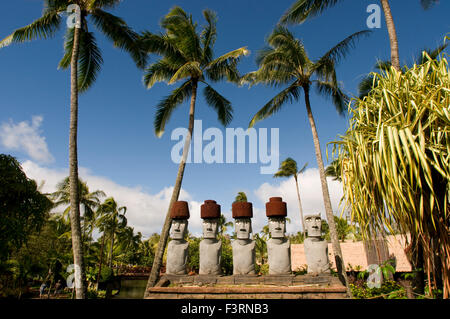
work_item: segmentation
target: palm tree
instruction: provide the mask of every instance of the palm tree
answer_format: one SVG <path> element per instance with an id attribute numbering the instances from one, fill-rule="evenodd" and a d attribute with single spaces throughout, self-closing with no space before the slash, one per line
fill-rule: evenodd
<path id="1" fill-rule="evenodd" d="M 186 136 L 183 153 L 169 206 L 162 231 L 157 251 L 148 283 L 148 287 L 152 287 L 156 283 L 162 263 L 163 254 L 166 246 L 170 227 L 170 210 L 173 204 L 178 198 L 181 187 L 187 157 L 194 126 L 195 108 L 199 83 L 206 85 L 203 91 L 207 104 L 217 112 L 219 121 L 225 126 L 232 121 L 232 106 L 230 102 L 211 87 L 206 81 L 217 82 L 225 79 L 231 82 L 239 82 L 240 76 L 236 66 L 241 56 L 249 54 L 245 47 L 229 52 L 215 59 L 213 57 L 213 49 L 216 39 L 216 14 L 209 10 L 204 10 L 203 15 L 207 24 L 199 34 L 196 30 L 197 24 L 193 22 L 192 17 L 184 12 L 181 8 L 176 6 L 162 19 L 161 26 L 165 30 L 165 34 L 153 34 L 149 32 L 144 32 L 141 41 L 144 48 L 150 53 L 155 53 L 161 56 L 161 59 L 147 67 L 144 77 L 144 84 L 150 89 L 156 82 L 166 81 L 169 85 L 182 80 L 181 85 L 159 103 L 154 121 L 155 132 L 157 136 L 161 136 L 174 109 L 190 98 L 188 135 Z"/>
<path id="2" fill-rule="evenodd" d="M 298 176 L 303 173 L 304 173 L 308 164 L 307 162 L 300 170 L 298 170 L 296 161 L 292 158 L 288 158 L 281 163 L 281 164 L 278 172 L 274 174 L 274 178 L 283 177 L 289 177 L 293 176 L 295 181 L 300 212 L 301 223 L 303 232 L 305 232 L 305 225 L 302 205 L 300 195 L 298 181 Z"/>
<path id="3" fill-rule="evenodd" d="M 70 121 L 69 146 L 69 158 L 70 208 L 74 263 L 78 266 L 79 272 L 77 276 L 80 280 L 76 292 L 76 299 L 85 299 L 85 273 L 84 269 L 80 220 L 80 196 L 77 185 L 78 179 L 77 133 L 78 125 L 78 94 L 90 88 L 95 81 L 103 61 L 93 33 L 88 31 L 88 16 L 92 22 L 114 45 L 130 53 L 137 65 L 141 67 L 145 65 L 146 56 L 137 43 L 138 36 L 127 25 L 123 20 L 103 10 L 103 8 L 112 8 L 121 2 L 118 0 L 44 0 L 44 8 L 42 16 L 27 26 L 17 29 L 10 35 L 0 42 L 0 49 L 13 43 L 20 43 L 37 39 L 46 39 L 54 36 L 61 25 L 62 19 L 60 14 L 67 11 L 70 5 L 75 5 L 79 14 L 80 24 L 67 30 L 65 44 L 65 54 L 59 64 L 60 68 L 66 69 L 70 66 L 71 74 Z"/>
<path id="4" fill-rule="evenodd" d="M 306 109 L 312 132 L 315 149 L 315 153 L 319 170 L 322 188 L 325 209 L 330 226 L 332 236 L 333 250 L 335 254 L 337 268 L 342 280 L 348 288 L 348 283 L 339 243 L 333 218 L 333 214 L 329 192 L 325 174 L 322 156 L 318 134 L 310 103 L 310 90 L 314 86 L 320 95 L 331 98 L 338 113 L 342 114 L 349 98 L 341 90 L 337 81 L 335 66 L 339 60 L 345 56 L 358 38 L 364 35 L 368 35 L 370 31 L 364 31 L 356 32 L 339 43 L 316 61 L 310 60 L 301 41 L 295 38 L 289 30 L 281 26 L 277 26 L 267 40 L 269 46 L 259 52 L 257 59 L 259 69 L 244 76 L 243 82 L 261 83 L 273 86 L 289 85 L 261 108 L 252 119 L 249 125 L 251 127 L 257 122 L 271 116 L 278 111 L 288 102 L 298 101 L 303 89 Z"/>
<path id="5" fill-rule="evenodd" d="M 80 198 L 80 203 L 83 207 L 84 211 L 81 220 L 83 221 L 82 232 L 82 241 L 84 244 L 91 235 L 94 228 L 97 216 L 95 211 L 100 205 L 100 198 L 107 195 L 101 190 L 90 192 L 88 184 L 79 178 L 78 187 L 78 191 Z M 62 206 L 67 206 L 63 213 L 64 217 L 70 215 L 70 186 L 69 177 L 67 177 L 56 185 L 56 189 L 58 189 L 49 196 L 54 200 L 55 207 Z"/>
<path id="6" fill-rule="evenodd" d="M 287 11 L 281 18 L 280 22 L 284 24 L 301 23 L 312 17 L 317 16 L 328 8 L 344 1 L 342 0 L 297 0 Z M 398 43 L 397 34 L 389 2 L 388 0 L 380 0 L 384 13 L 390 41 L 391 51 L 391 59 L 392 65 L 395 69 L 400 70 L 399 48 Z M 439 2 L 439 0 L 420 0 L 422 7 L 426 10 L 435 4 Z"/>
<path id="7" fill-rule="evenodd" d="M 105 234 L 109 234 L 110 244 L 109 262 L 108 263 L 110 268 L 112 268 L 113 258 L 113 252 L 116 233 L 117 233 L 122 229 L 126 227 L 127 221 L 125 216 L 127 208 L 125 206 L 119 207 L 117 203 L 114 198 L 110 197 L 105 200 L 101 205 L 99 209 L 100 216 L 98 221 L 100 230 Z"/>
<path id="8" fill-rule="evenodd" d="M 235 198 L 235 202 L 247 202 L 247 197 L 245 193 L 246 192 L 238 192 L 238 194 Z"/>

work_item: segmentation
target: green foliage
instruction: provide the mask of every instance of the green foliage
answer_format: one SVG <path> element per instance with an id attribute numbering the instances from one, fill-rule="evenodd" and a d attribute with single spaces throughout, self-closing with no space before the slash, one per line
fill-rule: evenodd
<path id="1" fill-rule="evenodd" d="M 238 194 L 235 198 L 235 202 L 247 202 L 247 197 L 245 193 L 246 192 L 238 192 Z"/>
<path id="2" fill-rule="evenodd" d="M 267 264 L 256 264 L 255 266 L 255 270 L 257 274 L 262 275 L 268 275 L 269 271 L 269 264 L 265 263 Z"/>
<path id="3" fill-rule="evenodd" d="M 404 288 L 394 281 L 385 281 L 380 288 L 368 288 L 366 282 L 354 284 L 350 284 L 350 288 L 352 292 L 353 298 L 358 299 L 407 299 L 406 294 Z"/>
<path id="4" fill-rule="evenodd" d="M 343 186 L 345 203 L 351 207 L 352 219 L 359 224 L 363 235 L 367 238 L 385 226 L 392 232 L 400 230 L 403 234 L 409 233 L 414 247 L 420 243 L 424 248 L 424 259 L 429 261 L 434 268 L 434 273 L 441 273 L 447 293 L 450 289 L 450 279 L 447 272 L 442 270 L 450 268 L 449 260 L 441 257 L 450 255 L 450 243 L 448 232 L 450 226 L 448 217 L 449 203 L 450 168 L 448 161 L 450 150 L 450 118 L 448 110 L 450 103 L 450 79 L 447 59 L 445 53 L 439 59 L 432 59 L 424 52 L 426 62 L 400 72 L 392 68 L 379 74 L 373 74 L 377 80 L 377 84 L 364 99 L 358 99 L 349 107 L 350 125 L 342 140 L 335 143 L 344 172 Z"/>
<path id="5" fill-rule="evenodd" d="M 192 272 L 198 273 L 199 269 L 199 246 L 201 239 L 199 238 L 194 237 L 190 237 L 189 239 L 188 256 L 188 263 L 187 261 L 189 271 Z"/>
<path id="6" fill-rule="evenodd" d="M 101 271 L 100 282 L 103 282 L 101 283 L 107 282 L 113 279 L 114 278 L 114 274 L 113 269 L 106 266 L 103 266 Z"/>
<path id="7" fill-rule="evenodd" d="M 14 157 L 0 153 L 0 232 L 2 239 L 0 242 L 0 261 L 5 261 L 14 249 L 18 249 L 25 243 L 32 232 L 39 231 L 43 225 L 53 204 L 49 199 L 38 191 L 36 182 L 27 178 L 19 163 Z"/>
<path id="8" fill-rule="evenodd" d="M 233 273 L 233 258 L 231 242 L 229 239 L 225 238 L 222 241 L 221 264 L 222 274 L 227 275 L 232 275 Z"/>

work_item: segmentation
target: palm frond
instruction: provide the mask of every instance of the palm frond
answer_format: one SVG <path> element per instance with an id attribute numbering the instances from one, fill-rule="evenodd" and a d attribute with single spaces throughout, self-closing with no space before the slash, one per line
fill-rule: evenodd
<path id="1" fill-rule="evenodd" d="M 340 0 L 297 0 L 283 15 L 280 20 L 280 23 L 283 24 L 303 23 L 306 19 L 314 17 L 322 13 L 322 12 L 340 2 Z"/>
<path id="2" fill-rule="evenodd" d="M 37 38 L 44 39 L 54 36 L 60 25 L 61 19 L 56 10 L 50 10 L 45 12 L 43 16 L 27 26 L 20 28 L 16 30 L 10 35 L 1 41 L 0 42 L 0 48 L 8 46 L 12 43 L 20 43 L 37 39 Z"/>
<path id="3" fill-rule="evenodd" d="M 139 43 L 142 49 L 147 53 L 151 53 L 163 56 L 169 61 L 173 63 L 182 65 L 186 63 L 187 61 L 186 57 L 183 54 L 177 47 L 175 43 L 170 39 L 168 35 L 164 34 L 154 34 L 148 31 L 144 31 L 140 36 Z"/>
<path id="4" fill-rule="evenodd" d="M 230 101 L 229 101 L 212 88 L 211 86 L 207 85 L 204 89 L 204 94 L 207 104 L 213 108 L 217 112 L 218 118 L 222 125 L 226 126 L 232 121 L 233 117 L 233 109 Z"/>
<path id="5" fill-rule="evenodd" d="M 157 109 L 154 121 L 155 134 L 159 137 L 164 133 L 166 123 L 167 123 L 174 109 L 189 98 L 192 93 L 192 82 L 193 81 L 189 80 L 184 83 L 178 88 L 172 91 L 170 95 L 166 97 L 157 105 Z"/>
<path id="6" fill-rule="evenodd" d="M 164 58 L 148 66 L 144 73 L 143 81 L 146 87 L 149 89 L 157 82 L 163 82 L 161 81 L 169 82 L 172 77 L 173 77 L 177 70 L 172 63 L 171 63 Z"/>
<path id="7" fill-rule="evenodd" d="M 336 45 L 326 53 L 319 59 L 319 63 L 322 59 L 326 60 L 330 59 L 337 64 L 341 59 L 346 57 L 346 56 L 350 50 L 355 47 L 356 41 L 363 37 L 367 37 L 373 32 L 369 30 L 364 30 L 360 31 L 354 33 L 343 40 Z"/>
<path id="8" fill-rule="evenodd" d="M 183 55 L 192 60 L 199 61 L 202 55 L 200 44 L 200 38 L 196 31 L 196 24 L 193 24 L 192 17 L 187 15 L 184 10 L 177 6 L 174 6 L 169 12 L 161 21 L 161 25 L 167 32 L 167 34 L 176 45 L 179 50 L 184 53 Z"/>
<path id="9" fill-rule="evenodd" d="M 436 4 L 440 3 L 439 2 L 439 0 L 420 0 L 420 2 L 424 10 L 428 10 L 429 9 Z"/>
<path id="10" fill-rule="evenodd" d="M 295 83 L 290 86 L 284 90 L 279 93 L 257 112 L 250 122 L 249 127 L 253 127 L 257 122 L 262 120 L 272 115 L 280 110 L 283 105 L 287 102 L 292 102 L 298 100 L 300 95 L 299 88 L 296 83 Z"/>
<path id="11" fill-rule="evenodd" d="M 196 61 L 189 61 L 178 69 L 169 81 L 168 84 L 172 84 L 182 79 L 189 78 L 197 78 L 197 79 L 201 77 L 203 72 L 202 71 L 200 67 L 200 63 Z"/>
<path id="12" fill-rule="evenodd" d="M 121 0 L 92 0 L 89 2 L 88 9 L 91 10 L 96 9 L 113 8 L 120 4 Z"/>
<path id="13" fill-rule="evenodd" d="M 215 43 L 217 36 L 216 24 L 217 22 L 217 17 L 216 13 L 210 10 L 204 10 L 203 13 L 204 17 L 208 24 L 209 25 L 205 26 L 200 36 L 203 49 L 203 60 L 208 63 L 212 60 L 213 56 L 213 51 L 212 49 Z"/>
<path id="14" fill-rule="evenodd" d="M 114 46 L 119 48 L 128 52 L 136 64 L 140 68 L 144 68 L 147 60 L 147 54 L 142 48 L 139 35 L 128 26 L 124 20 L 116 16 L 99 9 L 95 9 L 91 11 L 91 17 L 96 27 L 108 38 L 113 42 Z"/>
<path id="15" fill-rule="evenodd" d="M 100 50 L 97 45 L 94 34 L 91 32 L 87 32 L 80 28 L 80 35 L 78 67 L 78 88 L 80 92 L 84 92 L 92 86 L 96 79 L 98 74 L 100 71 L 103 60 Z M 65 54 L 59 64 L 59 68 L 65 69 L 70 66 L 72 56 L 74 35 L 74 29 L 67 29 L 65 44 Z"/>
<path id="16" fill-rule="evenodd" d="M 325 82 L 317 80 L 315 82 L 315 86 L 317 90 L 319 95 L 331 98 L 334 105 L 337 111 L 341 115 L 343 115 L 348 106 L 350 100 L 348 96 L 344 94 L 337 84 L 330 82 Z"/>

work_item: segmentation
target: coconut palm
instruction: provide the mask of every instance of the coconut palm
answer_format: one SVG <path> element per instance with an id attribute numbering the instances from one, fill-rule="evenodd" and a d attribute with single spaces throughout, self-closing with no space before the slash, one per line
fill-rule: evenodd
<path id="1" fill-rule="evenodd" d="M 297 0 L 287 11 L 281 18 L 280 22 L 284 24 L 301 23 L 312 17 L 317 16 L 327 9 L 343 1 L 337 0 Z M 388 0 L 380 0 L 384 13 L 390 41 L 391 51 L 391 58 L 392 66 L 398 70 L 400 70 L 400 66 L 399 51 L 397 35 L 393 17 L 391 11 L 390 5 Z M 420 0 L 422 7 L 426 10 L 433 6 L 434 4 L 439 2 L 439 0 Z"/>
<path id="2" fill-rule="evenodd" d="M 292 158 L 288 158 L 282 162 L 278 171 L 274 174 L 274 178 L 283 177 L 291 177 L 293 176 L 295 181 L 300 212 L 301 223 L 303 231 L 305 231 L 305 225 L 303 211 L 300 194 L 298 182 L 298 176 L 306 171 L 307 163 L 299 170 L 298 170 L 296 161 Z"/>
<path id="3" fill-rule="evenodd" d="M 108 234 L 110 240 L 109 267 L 112 268 L 114 250 L 114 244 L 116 235 L 121 229 L 125 228 L 127 224 L 127 220 L 125 216 L 127 208 L 124 206 L 120 207 L 114 199 L 115 198 L 110 197 L 103 202 L 99 208 L 99 212 L 100 216 L 98 220 L 99 229 L 105 234 Z"/>
<path id="4" fill-rule="evenodd" d="M 245 193 L 246 192 L 238 192 L 238 194 L 235 198 L 235 202 L 247 202 L 247 197 Z"/>
<path id="5" fill-rule="evenodd" d="M 232 82 L 239 82 L 240 76 L 236 66 L 241 56 L 249 54 L 245 47 L 234 50 L 214 59 L 213 50 L 216 39 L 216 14 L 208 10 L 203 10 L 203 15 L 207 23 L 199 34 L 197 30 L 197 24 L 193 22 L 192 17 L 176 5 L 162 20 L 161 25 L 166 33 L 160 34 L 144 32 L 141 40 L 143 46 L 147 52 L 160 55 L 161 59 L 146 68 L 144 78 L 145 85 L 150 88 L 157 82 L 165 81 L 171 84 L 181 81 L 181 85 L 173 91 L 158 104 L 154 124 L 156 136 L 161 136 L 174 109 L 190 98 L 188 133 L 185 140 L 182 158 L 180 162 L 177 177 L 161 234 L 160 240 L 148 284 L 148 288 L 154 285 L 158 277 L 163 255 L 167 242 L 170 226 L 170 210 L 173 204 L 178 198 L 181 187 L 187 156 L 194 127 L 195 109 L 198 88 L 201 83 L 205 86 L 203 91 L 207 104 L 217 112 L 219 120 L 224 126 L 231 122 L 233 113 L 231 102 L 214 90 L 207 81 L 214 82 L 225 80 Z"/>
<path id="6" fill-rule="evenodd" d="M 100 198 L 107 195 L 101 190 L 90 192 L 88 184 L 79 178 L 78 187 L 78 191 L 80 198 L 80 203 L 83 208 L 83 215 L 81 218 L 82 222 L 83 220 L 82 233 L 83 244 L 90 237 L 95 226 L 97 216 L 95 211 L 100 205 Z M 69 177 L 67 177 L 56 185 L 56 189 L 58 189 L 49 196 L 54 200 L 55 207 L 62 206 L 67 206 L 62 215 L 67 219 L 70 214 L 70 184 Z"/>
<path id="7" fill-rule="evenodd" d="M 90 22 L 118 47 L 130 53 L 138 66 L 144 66 L 146 56 L 137 43 L 137 34 L 130 29 L 122 19 L 103 10 L 105 8 L 112 8 L 121 2 L 119 0 L 44 0 L 44 8 L 42 16 L 27 26 L 18 29 L 0 42 L 0 49 L 13 43 L 20 43 L 37 39 L 46 39 L 55 35 L 62 23 L 61 13 L 66 12 L 71 4 L 75 9 L 76 15 L 79 15 L 75 26 L 67 30 L 65 42 L 65 54 L 58 66 L 64 69 L 71 68 L 70 125 L 69 146 L 70 206 L 74 262 L 77 266 L 76 273 L 80 283 L 76 289 L 76 299 L 85 299 L 85 281 L 79 208 L 80 196 L 77 185 L 78 179 L 77 133 L 78 123 L 78 98 L 79 92 L 84 92 L 93 85 L 100 70 L 103 60 L 93 32 L 89 31 L 88 26 Z"/>
<path id="8" fill-rule="evenodd" d="M 334 224 L 332 207 L 326 178 L 318 134 L 310 103 L 310 91 L 314 86 L 320 95 L 331 98 L 338 113 L 342 114 L 349 98 L 343 93 L 338 83 L 335 70 L 335 66 L 341 58 L 345 57 L 349 50 L 354 45 L 356 40 L 362 36 L 368 35 L 371 31 L 362 31 L 354 33 L 339 43 L 316 61 L 310 60 L 301 41 L 295 38 L 289 30 L 281 26 L 277 26 L 267 40 L 269 46 L 260 51 L 257 58 L 259 69 L 244 76 L 243 82 L 249 82 L 250 85 L 260 83 L 273 86 L 288 86 L 284 89 L 260 109 L 252 119 L 249 125 L 251 127 L 257 122 L 269 117 L 280 110 L 288 102 L 299 101 L 303 89 L 306 109 L 312 132 L 316 157 L 319 169 L 325 208 L 330 227 L 337 268 L 342 280 L 347 284 L 347 279 L 341 251 Z"/>

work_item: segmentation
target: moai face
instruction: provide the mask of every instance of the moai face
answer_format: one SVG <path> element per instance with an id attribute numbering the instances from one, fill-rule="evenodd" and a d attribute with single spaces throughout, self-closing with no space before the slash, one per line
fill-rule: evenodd
<path id="1" fill-rule="evenodd" d="M 171 239 L 179 240 L 184 238 L 186 234 L 187 230 L 188 221 L 185 219 L 173 219 L 171 225 L 170 231 L 170 235 Z"/>
<path id="2" fill-rule="evenodd" d="M 321 219 L 320 215 L 312 215 L 310 216 L 306 216 L 305 219 L 305 227 L 308 234 L 308 237 L 321 237 Z"/>
<path id="3" fill-rule="evenodd" d="M 237 239 L 249 239 L 250 237 L 250 233 L 252 232 L 251 219 L 249 218 L 236 218 L 235 223 L 235 231 L 237 235 Z"/>
<path id="4" fill-rule="evenodd" d="M 216 218 L 212 219 L 204 219 L 203 222 L 203 238 L 208 239 L 216 239 L 218 230 L 218 221 L 220 221 Z"/>
<path id="5" fill-rule="evenodd" d="M 284 217 L 270 217 L 269 220 L 269 231 L 272 238 L 283 238 L 285 237 L 286 225 L 286 221 Z"/>

